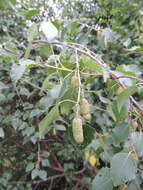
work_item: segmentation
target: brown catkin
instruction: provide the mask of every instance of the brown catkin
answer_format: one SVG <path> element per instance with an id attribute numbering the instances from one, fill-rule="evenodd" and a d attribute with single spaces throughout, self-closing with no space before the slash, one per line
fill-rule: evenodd
<path id="1" fill-rule="evenodd" d="M 84 140 L 83 131 L 82 121 L 80 117 L 75 117 L 72 122 L 72 128 L 73 136 L 76 142 L 80 144 L 82 144 Z"/>
<path id="2" fill-rule="evenodd" d="M 85 115 L 90 114 L 90 105 L 87 100 L 86 98 L 82 98 L 80 101 L 80 110 L 81 114 Z"/>
<path id="3" fill-rule="evenodd" d="M 76 88 L 79 87 L 79 80 L 77 76 L 75 75 L 71 77 L 71 79 L 70 84 L 72 88 Z"/>
<path id="4" fill-rule="evenodd" d="M 87 120 L 91 120 L 91 114 L 89 113 L 82 116 Z"/>

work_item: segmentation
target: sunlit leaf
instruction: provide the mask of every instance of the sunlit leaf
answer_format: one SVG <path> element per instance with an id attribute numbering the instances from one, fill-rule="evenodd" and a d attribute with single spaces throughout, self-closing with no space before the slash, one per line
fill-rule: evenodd
<path id="1" fill-rule="evenodd" d="M 37 14 L 39 14 L 39 11 L 41 10 L 35 9 L 31 10 L 29 10 L 24 12 L 24 14 L 26 18 L 27 19 L 31 19 L 31 17 Z"/>
<path id="2" fill-rule="evenodd" d="M 0 82 L 0 90 L 10 88 L 2 82 Z"/>
<path id="3" fill-rule="evenodd" d="M 131 86 L 127 88 L 123 91 L 123 92 L 119 94 L 117 98 L 117 103 L 118 109 L 120 112 L 123 105 L 125 102 L 129 97 L 130 96 L 136 92 L 137 92 L 138 89 L 137 86 Z"/>
<path id="4" fill-rule="evenodd" d="M 51 127 L 50 124 L 54 121 L 59 119 L 59 112 L 58 105 L 54 107 L 50 110 L 50 111 L 42 120 L 39 125 L 39 135 L 41 139 L 48 131 L 49 131 Z"/>
<path id="5" fill-rule="evenodd" d="M 30 67 L 36 64 L 35 63 L 33 60 L 27 59 L 21 59 L 20 61 L 19 59 L 19 64 L 14 64 L 11 69 L 10 75 L 13 81 L 17 82 L 23 75 L 27 67 Z"/>
<path id="6" fill-rule="evenodd" d="M 0 137 L 3 138 L 4 138 L 5 134 L 3 128 L 0 128 Z"/>
<path id="7" fill-rule="evenodd" d="M 99 73 L 102 73 L 103 71 L 102 67 L 95 63 L 94 61 L 90 60 L 85 60 L 84 63 L 84 65 L 90 69 Z"/>
<path id="8" fill-rule="evenodd" d="M 115 186 L 125 183 L 134 179 L 135 179 L 136 174 L 137 170 L 137 166 L 135 162 L 134 162 L 129 154 L 125 153 L 117 153 L 119 154 L 114 154 L 116 155 L 112 158 L 111 165 L 111 177 L 113 181 L 114 186 Z"/>
<path id="9" fill-rule="evenodd" d="M 30 161 L 26 167 L 26 172 L 28 172 L 34 169 L 34 163 L 31 162 Z"/>
<path id="10" fill-rule="evenodd" d="M 110 174 L 110 169 L 108 168 L 102 168 L 95 177 L 92 183 L 92 190 L 112 190 L 113 188 L 113 184 Z"/>
<path id="11" fill-rule="evenodd" d="M 34 24 L 28 29 L 27 34 L 28 41 L 32 41 L 36 36 L 38 33 L 37 25 L 35 24 Z"/>

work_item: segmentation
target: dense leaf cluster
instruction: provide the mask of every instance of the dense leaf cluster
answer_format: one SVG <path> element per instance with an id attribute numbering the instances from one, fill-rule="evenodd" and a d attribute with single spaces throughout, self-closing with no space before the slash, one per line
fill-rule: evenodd
<path id="1" fill-rule="evenodd" d="M 56 0 L 50 1 L 40 0 L 10 0 L 4 1 L 0 0 L 0 189 L 15 190 L 49 189 L 58 190 L 84 189 L 101 190 L 138 190 L 143 188 L 143 135 L 142 131 L 143 123 L 143 81 L 142 77 L 143 67 L 142 63 L 143 25 L 142 0 L 85 0 Z M 59 31 L 58 41 L 48 43 L 39 28 L 41 22 L 45 17 L 49 18 Z M 76 118 L 80 119 L 80 126 L 83 130 L 81 143 L 76 142 L 72 122 Z M 86 98 L 88 105 L 81 106 L 81 98 Z M 91 116 L 86 118 L 87 113 Z"/>

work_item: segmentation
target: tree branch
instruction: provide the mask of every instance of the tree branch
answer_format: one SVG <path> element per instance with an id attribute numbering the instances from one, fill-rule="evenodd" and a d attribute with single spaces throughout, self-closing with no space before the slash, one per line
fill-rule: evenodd
<path id="1" fill-rule="evenodd" d="M 38 180 L 24 181 L 11 181 L 7 183 L 13 185 L 17 185 L 30 184 L 35 184 L 49 181 L 50 180 L 54 180 L 54 179 L 63 177 L 63 176 L 66 174 L 62 173 L 61 174 L 49 177 L 45 180 Z"/>
<path id="2" fill-rule="evenodd" d="M 133 76 L 125 75 L 120 75 L 122 76 L 118 76 L 117 79 L 122 78 L 128 78 L 136 80 L 143 83 L 143 79 L 138 78 Z"/>
<path id="3" fill-rule="evenodd" d="M 54 42 L 50 42 L 50 43 L 46 40 L 36 40 L 32 42 L 35 43 L 46 43 L 56 45 L 58 45 L 70 48 L 71 49 L 76 50 L 76 51 L 85 55 L 89 57 L 94 61 L 95 61 L 95 63 L 102 67 L 107 68 L 107 66 L 104 62 L 104 61 L 100 59 L 99 55 L 92 53 L 94 52 L 90 53 L 92 52 L 87 48 L 86 47 L 86 51 L 77 47 L 76 48 L 77 44 L 65 42 L 60 42 L 58 41 Z"/>
<path id="4" fill-rule="evenodd" d="M 107 63 L 106 65 L 105 62 L 99 57 L 100 56 L 96 54 L 83 46 L 79 45 L 76 43 L 61 42 L 57 41 L 49 43 L 47 40 L 36 40 L 31 43 L 46 43 L 56 45 L 67 47 L 85 55 L 89 57 L 97 64 L 103 68 L 108 69 Z M 120 82 L 118 77 L 113 71 L 109 70 L 109 74 L 111 78 L 117 82 L 118 84 L 124 88 L 126 88 L 126 87 L 121 81 Z M 136 107 L 142 111 L 143 111 L 141 107 L 139 105 L 134 99 L 131 95 L 130 97 L 129 97 L 131 101 Z M 139 79 L 135 77 L 134 79 L 140 81 L 142 81 L 142 79 Z M 80 47 L 77 47 L 78 46 Z"/>

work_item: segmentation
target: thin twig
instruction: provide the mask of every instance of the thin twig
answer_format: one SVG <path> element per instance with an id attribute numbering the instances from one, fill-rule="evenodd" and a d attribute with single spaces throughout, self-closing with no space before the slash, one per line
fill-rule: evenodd
<path id="1" fill-rule="evenodd" d="M 69 72 L 73 72 L 73 70 L 65 68 L 59 68 L 61 67 L 54 66 L 47 64 L 41 65 L 43 64 L 39 64 L 37 65 L 43 68 L 45 68 L 45 66 L 51 68 L 58 70 L 68 71 Z"/>
<path id="2" fill-rule="evenodd" d="M 43 64 L 39 64 L 37 65 L 43 68 L 45 68 L 45 66 L 51 68 L 58 70 L 60 70 L 69 72 L 73 72 L 75 71 L 70 69 L 58 67 L 47 64 L 41 65 Z M 80 71 L 81 74 L 87 76 L 101 76 L 101 74 L 92 73 L 88 73 Z"/>
<path id="3" fill-rule="evenodd" d="M 46 92 L 48 91 L 44 90 L 38 86 L 26 80 L 22 79 L 21 78 L 22 81 L 28 84 L 34 88 L 35 88 L 43 92 L 48 93 Z"/>
<path id="4" fill-rule="evenodd" d="M 76 108 L 77 108 L 76 113 L 78 115 L 80 110 L 79 109 L 79 105 L 81 93 L 81 80 L 80 76 L 79 63 L 78 57 L 77 50 L 75 50 L 76 58 L 76 69 L 78 80 L 78 94 Z"/>
<path id="5" fill-rule="evenodd" d="M 97 106 L 94 106 L 96 109 L 104 112 L 108 112 L 108 111 L 104 109 Z"/>
<path id="6" fill-rule="evenodd" d="M 143 82 L 143 79 L 138 78 L 133 76 L 125 75 L 120 75 L 122 76 L 118 76 L 117 79 L 122 78 L 128 78 L 136 80 L 140 82 Z"/>
<path id="7" fill-rule="evenodd" d="M 63 176 L 66 174 L 62 173 L 61 174 L 49 177 L 45 180 L 39 180 L 25 181 L 9 181 L 8 184 L 15 185 L 31 184 L 34 184 L 46 182 L 50 180 L 54 180 L 54 179 L 63 177 Z"/>
<path id="8" fill-rule="evenodd" d="M 83 167 L 82 169 L 74 173 L 77 175 L 83 173 L 86 169 L 86 167 Z"/>
<path id="9" fill-rule="evenodd" d="M 53 153 L 51 153 L 51 156 L 53 159 L 57 164 L 60 169 L 63 170 L 63 168 L 59 161 L 58 160 L 55 154 Z"/>
<path id="10" fill-rule="evenodd" d="M 60 100 L 59 105 L 66 102 L 70 102 L 76 104 L 77 102 L 73 100 L 67 99 L 61 101 Z"/>
<path id="11" fill-rule="evenodd" d="M 0 65 L 0 71 L 5 71 L 9 72 L 11 71 L 7 68 L 5 67 L 1 67 Z"/>
<path id="12" fill-rule="evenodd" d="M 61 168 L 53 166 L 46 166 L 49 168 L 56 171 L 63 172 L 63 168 Z"/>

